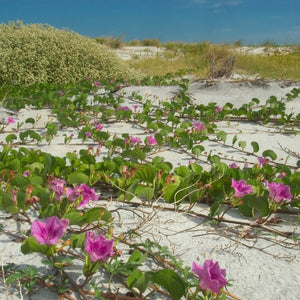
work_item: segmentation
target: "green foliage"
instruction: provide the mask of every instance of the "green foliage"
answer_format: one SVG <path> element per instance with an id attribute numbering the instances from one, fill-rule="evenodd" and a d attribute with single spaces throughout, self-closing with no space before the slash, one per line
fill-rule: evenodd
<path id="1" fill-rule="evenodd" d="M 110 79 L 116 79 L 121 77 L 131 78 L 137 75 L 125 63 L 106 47 L 89 38 L 80 35 L 74 32 L 65 30 L 59 30 L 47 25 L 33 24 L 25 25 L 20 21 L 0 25 L 0 84 L 27 85 L 49 82 L 55 83 L 78 82 L 84 78 L 89 77 L 95 80 Z"/>

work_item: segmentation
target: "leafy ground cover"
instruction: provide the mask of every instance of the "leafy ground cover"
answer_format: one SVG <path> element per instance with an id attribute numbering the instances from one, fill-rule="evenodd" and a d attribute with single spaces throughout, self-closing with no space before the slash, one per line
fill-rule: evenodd
<path id="1" fill-rule="evenodd" d="M 152 207 L 159 201 L 171 205 L 176 210 L 184 209 L 193 215 L 193 209 L 201 202 L 209 207 L 205 220 L 215 226 L 221 225 L 230 210 L 238 210 L 245 219 L 253 218 L 257 221 L 251 227 L 293 240 L 293 247 L 297 246 L 299 238 L 296 234 L 283 232 L 266 226 L 280 221 L 275 212 L 299 215 L 300 167 L 299 154 L 285 149 L 293 159 L 290 163 L 279 161 L 274 149 L 260 151 L 261 145 L 254 140 L 249 145 L 236 134 L 230 140 L 228 132 L 218 127 L 223 122 L 247 122 L 275 127 L 281 134 L 298 136 L 299 130 L 300 114 L 287 112 L 286 104 L 298 98 L 300 89 L 294 87 L 283 100 L 272 96 L 264 102 L 256 98 L 238 108 L 229 102 L 221 107 L 214 102 L 198 105 L 189 94 L 189 81 L 185 79 L 175 80 L 173 75 L 163 77 L 147 77 L 140 81 L 135 80 L 95 81 L 87 79 L 77 84 L 37 84 L 29 88 L 1 88 L 2 106 L 9 112 L 30 106 L 32 110 L 49 109 L 52 117 L 43 128 L 39 128 L 39 117 L 31 116 L 22 121 L 15 120 L 13 116 L 5 117 L 1 124 L 2 148 L 0 155 L 0 171 L 2 187 L 0 194 L 0 208 L 8 214 L 4 216 L 24 225 L 26 229 L 13 237 L 22 241 L 21 250 L 24 255 L 39 254 L 46 269 L 45 273 L 31 265 L 21 269 L 11 264 L 3 265 L 2 275 L 7 293 L 18 282 L 23 292 L 35 293 L 40 287 L 55 292 L 62 298 L 130 299 L 134 297 L 139 299 L 158 298 L 215 299 L 238 298 L 230 293 L 229 280 L 222 265 L 209 259 L 202 262 L 195 261 L 192 266 L 186 266 L 165 247 L 150 240 L 138 244 L 131 241 L 139 230 L 115 231 L 113 214 L 99 198 L 105 198 L 136 205 L 135 200 L 140 199 L 142 205 Z M 174 85 L 175 93 L 171 100 L 149 99 L 136 92 L 128 95 L 121 92 L 131 85 L 142 86 Z M 53 144 L 61 131 L 66 132 L 61 142 L 66 145 L 80 146 L 79 152 L 71 151 L 57 157 L 42 150 L 44 146 Z M 229 160 L 208 150 L 206 142 L 212 142 L 242 153 L 250 160 Z M 161 154 L 170 148 L 189 157 L 190 163 L 175 166 Z M 75 277 L 70 268 L 79 264 L 82 268 L 79 277 Z M 135 129 L 131 132 L 122 132 L 123 124 L 131 124 Z M 103 273 L 105 283 L 100 284 L 93 278 Z M 114 134 L 108 129 L 115 125 L 119 131 Z M 2 223 L 1 228 L 2 233 L 11 235 Z M 114 289 L 115 281 L 122 289 Z"/>

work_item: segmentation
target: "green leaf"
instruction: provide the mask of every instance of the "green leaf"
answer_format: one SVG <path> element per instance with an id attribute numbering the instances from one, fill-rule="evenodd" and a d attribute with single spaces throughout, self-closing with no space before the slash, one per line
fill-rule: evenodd
<path id="1" fill-rule="evenodd" d="M 17 175 L 12 179 L 11 184 L 11 185 L 22 188 L 23 187 L 28 185 L 29 181 L 29 180 L 21 175 Z"/>
<path id="2" fill-rule="evenodd" d="M 169 203 L 175 202 L 174 201 L 174 196 L 180 185 L 182 180 L 181 179 L 179 176 L 175 175 L 176 176 L 172 176 L 172 179 L 176 181 L 165 185 L 162 190 L 163 192 L 163 196 L 165 201 Z"/>
<path id="3" fill-rule="evenodd" d="M 149 272 L 150 276 L 150 281 L 151 281 L 158 284 L 164 288 L 170 293 L 171 297 L 175 300 L 179 300 L 185 293 L 186 288 L 186 284 L 184 281 L 178 274 L 171 270 L 167 269 L 163 269 L 156 272 Z"/>
<path id="4" fill-rule="evenodd" d="M 205 150 L 204 146 L 200 145 L 197 145 L 192 148 L 192 153 L 196 155 L 197 157 L 201 155 L 201 152 Z"/>
<path id="5" fill-rule="evenodd" d="M 152 165 L 140 165 L 135 172 L 135 173 L 134 177 L 137 178 L 141 179 L 142 182 L 153 183 L 154 180 L 156 176 L 156 173 L 153 167 L 150 166 Z"/>
<path id="6" fill-rule="evenodd" d="M 262 153 L 263 157 L 269 157 L 273 160 L 276 160 L 277 158 L 277 157 L 276 153 L 272 150 L 268 149 L 270 150 L 266 150 Z"/>
<path id="7" fill-rule="evenodd" d="M 259 144 L 257 142 L 253 141 L 252 143 L 251 141 L 251 145 L 253 149 L 253 152 L 258 152 L 259 150 Z"/>
<path id="8" fill-rule="evenodd" d="M 147 258 L 147 254 L 143 254 L 137 249 L 135 249 L 130 256 L 128 260 L 128 262 L 136 262 L 140 264 L 140 265 L 145 262 L 146 258 Z"/>
<path id="9" fill-rule="evenodd" d="M 242 150 L 244 150 L 246 146 L 246 141 L 239 141 L 238 144 L 238 146 L 242 148 Z"/>
<path id="10" fill-rule="evenodd" d="M 221 130 L 221 131 L 218 132 L 216 136 L 217 136 L 217 139 L 219 139 L 223 141 L 225 145 L 225 143 L 227 138 L 227 133 L 226 132 Z"/>
<path id="11" fill-rule="evenodd" d="M 82 234 L 72 234 L 71 239 L 71 247 L 74 248 L 81 248 L 81 250 L 84 246 L 85 237 L 85 233 L 80 233 Z"/>
<path id="12" fill-rule="evenodd" d="M 188 177 L 191 173 L 191 170 L 186 166 L 179 166 L 181 167 L 176 167 L 174 170 L 175 173 L 180 176 L 184 178 L 184 177 Z"/>
<path id="13" fill-rule="evenodd" d="M 251 208 L 253 208 L 257 210 L 261 215 L 262 216 L 267 216 L 269 213 L 269 206 L 268 201 L 265 197 L 254 195 L 245 195 L 247 196 L 243 197 L 243 201 Z"/>
<path id="14" fill-rule="evenodd" d="M 237 135 L 236 134 L 233 138 L 232 142 L 232 146 L 235 144 L 238 138 L 237 139 Z"/>
<path id="15" fill-rule="evenodd" d="M 20 167 L 21 164 L 19 159 L 14 159 L 8 163 L 7 167 L 12 170 L 17 171 L 21 168 Z"/>
<path id="16" fill-rule="evenodd" d="M 28 133 L 30 137 L 34 140 L 40 141 L 42 138 L 36 131 L 32 130 L 28 130 Z"/>
<path id="17" fill-rule="evenodd" d="M 25 123 L 28 123 L 35 124 L 35 119 L 33 118 L 27 118 L 25 121 Z"/>
<path id="18" fill-rule="evenodd" d="M 40 176 L 34 175 L 30 175 L 29 180 L 30 180 L 30 184 L 35 185 L 41 185 L 43 182 L 43 178 Z"/>
<path id="19" fill-rule="evenodd" d="M 67 180 L 69 184 L 75 184 L 88 183 L 89 181 L 89 176 L 83 173 L 78 172 L 74 172 L 70 174 L 69 175 Z"/>
<path id="20" fill-rule="evenodd" d="M 96 207 L 90 209 L 84 214 L 84 218 L 87 223 L 90 224 L 93 222 L 102 220 L 106 222 L 110 221 L 112 217 L 110 212 L 108 210 L 103 207 Z"/>
<path id="21" fill-rule="evenodd" d="M 141 185 L 137 187 L 136 192 L 136 196 L 142 199 L 150 200 L 153 199 L 154 195 L 154 189 L 151 187 L 143 186 Z"/>
<path id="22" fill-rule="evenodd" d="M 149 272 L 148 274 L 146 271 L 145 275 L 142 271 L 138 270 L 134 270 L 129 274 L 128 279 L 128 285 L 131 290 L 134 287 L 138 289 L 141 294 L 146 290 L 149 284 L 150 278 Z"/>
<path id="23" fill-rule="evenodd" d="M 37 242 L 33 236 L 31 236 L 24 240 L 21 246 L 21 250 L 23 254 L 27 254 L 31 253 L 36 252 L 44 254 L 48 256 L 50 256 L 53 254 L 55 247 L 55 245 L 51 246 L 47 245 L 42 245 Z"/>
<path id="24" fill-rule="evenodd" d="M 10 134 L 8 135 L 7 135 L 5 139 L 8 144 L 12 142 L 12 141 L 17 139 L 17 136 L 14 134 Z"/>
<path id="25" fill-rule="evenodd" d="M 196 163 L 193 163 L 189 165 L 189 166 L 194 173 L 195 175 L 199 175 L 202 174 L 203 169 L 200 165 Z"/>
<path id="26" fill-rule="evenodd" d="M 85 219 L 83 215 L 77 211 L 71 211 L 64 215 L 64 219 L 65 218 L 69 220 L 69 225 L 75 225 L 82 226 L 84 223 L 84 219 Z"/>

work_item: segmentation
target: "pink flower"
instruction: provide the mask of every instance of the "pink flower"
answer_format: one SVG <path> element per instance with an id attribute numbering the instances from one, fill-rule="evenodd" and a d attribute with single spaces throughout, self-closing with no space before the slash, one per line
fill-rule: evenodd
<path id="1" fill-rule="evenodd" d="M 266 179 L 265 183 L 265 187 L 266 185 L 269 189 L 269 197 L 273 199 L 274 201 L 274 202 L 278 203 L 284 200 L 288 201 L 289 203 L 292 198 L 292 194 L 290 192 L 290 186 L 286 185 L 283 185 L 280 181 L 278 184 L 274 182 L 270 183 Z"/>
<path id="2" fill-rule="evenodd" d="M 130 108 L 127 106 L 120 106 L 122 107 L 118 107 L 116 110 L 130 111 Z"/>
<path id="3" fill-rule="evenodd" d="M 54 191 L 59 187 L 65 188 L 64 187 L 64 186 L 66 182 L 63 180 L 59 178 L 56 179 L 51 181 L 50 184 L 49 189 L 53 191 Z"/>
<path id="4" fill-rule="evenodd" d="M 245 163 L 243 169 L 247 169 L 249 166 L 249 164 L 247 163 Z"/>
<path id="5" fill-rule="evenodd" d="M 130 138 L 130 143 L 133 145 L 141 143 L 141 140 L 137 137 L 135 137 L 131 135 Z"/>
<path id="6" fill-rule="evenodd" d="M 90 133 L 92 132 L 86 131 L 85 134 L 86 138 L 90 138 L 92 134 Z"/>
<path id="7" fill-rule="evenodd" d="M 219 106 L 218 105 L 215 111 L 215 113 L 218 113 L 222 111 L 222 108 Z"/>
<path id="8" fill-rule="evenodd" d="M 49 189 L 55 192 L 55 197 L 56 201 L 61 201 L 62 198 L 64 193 L 64 186 L 66 182 L 64 180 L 57 178 L 59 179 L 52 180 L 50 183 Z"/>
<path id="9" fill-rule="evenodd" d="M 78 208 L 84 208 L 88 203 L 90 200 L 95 201 L 97 201 L 99 198 L 100 197 L 95 194 L 95 190 L 94 189 L 90 189 L 86 184 L 82 184 L 79 186 L 76 185 L 74 189 L 68 188 L 66 191 L 66 195 L 68 200 L 72 202 L 76 201 L 80 195 L 81 197 L 82 195 L 82 201 L 79 203 Z"/>
<path id="10" fill-rule="evenodd" d="M 96 130 L 101 131 L 103 131 L 101 130 L 105 127 L 101 124 L 96 124 L 95 127 Z"/>
<path id="11" fill-rule="evenodd" d="M 59 91 L 59 95 L 62 96 L 64 96 L 65 95 L 63 91 Z"/>
<path id="12" fill-rule="evenodd" d="M 100 86 L 100 82 L 96 81 L 95 80 L 92 84 L 92 86 L 99 87 Z"/>
<path id="13" fill-rule="evenodd" d="M 138 109 L 139 105 L 133 105 L 134 110 L 136 111 Z"/>
<path id="14" fill-rule="evenodd" d="M 202 123 L 200 122 L 193 122 L 193 131 L 197 131 L 204 130 L 205 129 Z"/>
<path id="15" fill-rule="evenodd" d="M 234 177 L 233 179 L 232 177 L 232 183 L 231 187 L 233 187 L 235 191 L 235 197 L 240 198 L 244 197 L 246 194 L 253 193 L 253 190 L 251 185 L 247 185 L 245 181 L 246 180 L 235 181 Z"/>
<path id="16" fill-rule="evenodd" d="M 105 262 L 111 257 L 114 255 L 113 250 L 113 240 L 109 240 L 105 239 L 106 238 L 101 235 L 95 236 L 94 232 L 90 231 L 86 232 L 84 245 L 85 249 L 90 256 L 91 261 L 94 262 L 101 260 L 99 261 Z"/>
<path id="17" fill-rule="evenodd" d="M 48 218 L 43 222 L 36 220 L 31 224 L 31 234 L 33 235 L 37 242 L 38 242 L 42 245 L 46 244 L 50 245 L 54 245 L 58 243 L 58 239 L 61 238 L 67 229 L 69 223 L 69 219 L 63 219 L 59 220 L 56 216 L 53 216 Z"/>
<path id="18" fill-rule="evenodd" d="M 258 157 L 259 167 L 262 168 L 265 163 L 266 165 L 267 160 L 263 157 Z"/>
<path id="19" fill-rule="evenodd" d="M 147 146 L 156 145 L 157 145 L 157 142 L 155 138 L 151 136 L 149 136 L 148 139 Z"/>
<path id="20" fill-rule="evenodd" d="M 283 172 L 281 173 L 276 177 L 279 179 L 283 178 L 287 176 L 287 173 Z"/>
<path id="21" fill-rule="evenodd" d="M 230 164 L 228 165 L 230 169 L 231 168 L 235 168 L 239 169 L 239 166 L 235 163 Z"/>
<path id="22" fill-rule="evenodd" d="M 13 117 L 8 117 L 8 121 L 7 119 L 8 125 L 11 124 L 15 123 L 15 121 Z"/>
<path id="23" fill-rule="evenodd" d="M 30 175 L 30 171 L 29 170 L 25 170 L 23 173 L 23 177 L 28 177 Z"/>
<path id="24" fill-rule="evenodd" d="M 193 262 L 192 269 L 193 272 L 198 276 L 200 280 L 199 284 L 199 288 L 203 290 L 210 290 L 218 294 L 220 293 L 220 289 L 228 284 L 227 280 L 225 279 L 226 271 L 225 269 L 220 269 L 219 264 L 218 262 L 213 262 L 213 260 L 206 260 L 203 266 L 198 265 L 197 263 Z"/>

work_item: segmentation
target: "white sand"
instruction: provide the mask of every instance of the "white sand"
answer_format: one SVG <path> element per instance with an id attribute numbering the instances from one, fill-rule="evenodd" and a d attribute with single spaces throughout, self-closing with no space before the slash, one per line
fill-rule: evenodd
<path id="1" fill-rule="evenodd" d="M 225 219 L 235 220 L 237 222 L 248 222 L 249 226 L 223 222 L 219 227 L 207 223 L 203 217 L 169 210 L 172 206 L 157 201 L 156 207 L 151 208 L 143 206 L 133 207 L 127 203 L 103 202 L 99 205 L 106 205 L 109 210 L 116 209 L 118 213 L 114 213 L 116 225 L 115 233 L 125 232 L 129 229 L 136 228 L 141 235 L 131 242 L 144 241 L 148 238 L 168 246 L 175 256 L 183 260 L 186 265 L 190 266 L 194 260 L 201 265 L 205 259 L 210 258 L 219 261 L 221 268 L 227 269 L 227 279 L 232 279 L 233 286 L 229 288 L 230 292 L 241 299 L 248 300 L 264 299 L 268 300 L 283 299 L 300 299 L 300 249 L 299 238 L 295 241 L 282 237 L 273 235 L 266 231 L 257 233 L 249 228 L 255 220 L 242 217 L 236 210 L 232 209 L 225 215 Z M 257 96 L 263 103 L 270 95 L 275 95 L 280 99 L 294 87 L 299 87 L 300 83 L 293 83 L 289 86 L 279 81 L 267 82 L 262 85 L 257 85 L 246 82 L 232 82 L 196 82 L 191 84 L 189 91 L 194 103 L 202 103 L 215 102 L 222 107 L 227 101 L 239 106 Z M 295 136 L 280 134 L 274 126 L 240 122 L 220 122 L 217 127 L 227 132 L 231 138 L 237 133 L 240 140 L 246 140 L 248 145 L 253 141 L 257 141 L 260 146 L 260 153 L 267 149 L 272 149 L 278 154 L 279 161 L 285 161 L 288 155 L 281 149 L 280 145 L 286 147 L 295 152 L 299 152 L 300 140 L 299 136 Z M 2 264 L 15 263 L 23 267 L 27 263 L 45 269 L 40 263 L 40 258 L 37 254 L 24 256 L 20 251 L 20 244 L 13 242 L 14 238 L 1 232 L 0 243 L 0 252 Z M 126 87 L 121 92 L 128 96 L 124 105 L 131 106 L 137 102 L 129 98 L 133 91 L 137 91 L 146 99 L 151 99 L 154 103 L 158 103 L 158 99 L 162 100 L 171 99 L 179 88 L 175 87 L 139 87 Z M 59 132 L 50 145 L 43 143 L 37 147 L 43 151 L 60 156 L 64 156 L 66 152 L 88 148 L 88 143 L 80 145 L 81 141 L 74 138 L 70 145 L 63 145 L 64 134 L 70 135 L 73 129 L 67 129 Z M 228 164 L 233 160 L 244 160 L 257 162 L 257 157 L 250 157 L 209 140 L 204 145 L 207 151 L 211 150 L 222 157 L 226 158 Z M 42 134 L 45 125 L 53 116 L 49 116 L 49 110 L 38 111 L 29 108 L 18 111 L 13 117 L 20 123 L 30 117 L 42 116 L 37 126 Z M 300 230 L 297 221 L 297 216 L 280 214 L 283 222 L 269 228 L 282 232 L 292 232 L 299 237 Z M 142 139 L 146 135 L 141 129 L 132 127 L 127 123 L 120 124 L 104 124 L 104 130 L 116 135 L 125 132 L 138 136 Z M 190 158 L 171 149 L 159 155 L 172 162 L 175 168 L 178 164 L 187 165 Z M 6 230 L 17 234 L 25 225 L 4 219 L 5 213 L 1 212 L 0 224 L 4 225 Z M 56 299 L 55 294 L 42 291 L 30 298 L 24 294 L 24 299 Z M 21 299 L 20 293 L 14 291 L 13 295 L 7 296 L 5 286 L 0 286 L 0 299 Z M 300 113 L 300 98 L 287 103 L 288 110 Z M 204 204 L 193 208 L 193 212 L 206 215 L 208 210 Z M 296 159 L 292 157 L 287 160 L 290 165 L 295 165 Z M 1 117 L 7 117 L 10 111 L 2 111 Z M 8 133 L 1 133 L 0 138 L 3 141 Z M 10 128 L 13 133 L 16 125 L 11 123 Z M 73 274 L 78 274 L 79 270 L 74 267 Z M 107 150 L 103 149 L 101 154 L 105 156 Z M 225 144 L 231 145 L 230 138 Z M 245 148 L 251 151 L 251 145 Z"/>

